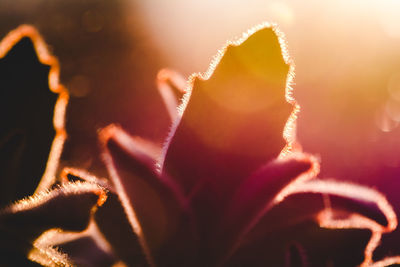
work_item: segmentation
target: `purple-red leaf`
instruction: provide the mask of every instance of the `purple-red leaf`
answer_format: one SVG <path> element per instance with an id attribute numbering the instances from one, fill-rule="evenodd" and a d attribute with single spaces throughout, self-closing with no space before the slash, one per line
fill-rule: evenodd
<path id="1" fill-rule="evenodd" d="M 211 252 L 223 257 L 229 256 L 240 244 L 241 238 L 248 233 L 269 210 L 273 207 L 276 196 L 287 185 L 300 179 L 303 180 L 313 178 L 318 170 L 319 166 L 315 159 L 307 155 L 299 154 L 293 157 L 272 161 L 261 168 L 242 182 L 226 210 L 222 215 L 220 220 L 214 231 L 208 229 L 211 238 L 218 241 L 208 242 L 207 246 Z M 201 225 L 206 225 L 208 221 L 204 221 Z"/>
<path id="2" fill-rule="evenodd" d="M 301 241 L 307 251 L 313 255 L 313 261 L 324 261 L 333 260 L 338 265 L 349 264 L 355 260 L 366 265 L 372 263 L 372 253 L 378 244 L 381 235 L 394 229 L 397 224 L 397 219 L 391 207 L 383 195 L 372 189 L 352 184 L 330 181 L 318 180 L 316 179 L 301 183 L 282 191 L 282 195 L 276 198 L 276 203 L 244 238 L 233 259 L 251 257 L 261 252 L 256 252 L 256 246 L 267 246 L 270 238 L 278 233 L 281 237 L 282 247 L 286 242 Z M 324 238 L 330 236 L 333 231 L 338 237 L 325 246 Z M 334 249 L 339 252 L 335 254 L 330 252 L 333 246 L 338 248 Z M 320 256 L 314 251 L 325 251 Z M 314 225 L 316 224 L 328 230 L 320 229 Z M 301 231 L 307 233 L 301 236 Z M 342 245 L 343 240 L 348 240 Z"/>
<path id="3" fill-rule="evenodd" d="M 99 184 L 109 190 L 107 200 L 95 213 L 93 217 L 98 228 L 112 248 L 113 252 L 117 259 L 121 260 L 130 266 L 147 266 L 147 260 L 142 248 L 138 237 L 131 227 L 123 207 L 114 188 L 108 181 L 103 178 L 99 178 L 83 170 L 68 167 L 63 169 L 61 177 L 63 181 L 85 181 Z"/>
<path id="4" fill-rule="evenodd" d="M 193 253 L 193 235 L 188 207 L 179 187 L 167 177 L 160 177 L 148 155 L 148 151 L 136 146 L 136 142 L 120 129 L 115 126 L 111 126 L 102 130 L 100 136 L 104 150 L 103 156 L 116 192 L 121 202 L 131 227 L 138 237 L 140 243 L 151 265 L 155 263 L 169 262 L 180 265 L 182 260 L 190 259 L 189 253 Z"/>

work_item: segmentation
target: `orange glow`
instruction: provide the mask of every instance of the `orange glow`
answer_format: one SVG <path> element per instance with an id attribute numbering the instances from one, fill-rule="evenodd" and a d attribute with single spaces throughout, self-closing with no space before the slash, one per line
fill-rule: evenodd
<path id="1" fill-rule="evenodd" d="M 381 267 L 388 266 L 396 264 L 400 264 L 400 256 L 392 256 L 394 257 L 390 257 L 384 258 L 384 259 L 377 262 L 372 263 L 370 266 L 373 267 Z"/>
<path id="2" fill-rule="evenodd" d="M 60 174 L 60 178 L 61 182 L 65 183 L 69 182 L 68 175 L 71 175 L 76 176 L 83 179 L 88 182 L 99 185 L 110 191 L 114 192 L 115 191 L 106 178 L 100 178 L 84 170 L 76 168 L 68 167 L 64 167 L 66 168 L 63 168 Z"/>
<path id="3" fill-rule="evenodd" d="M 33 249 L 28 253 L 28 258 L 33 261 L 42 264 L 46 266 L 52 266 L 52 264 L 57 263 L 64 267 L 65 262 L 69 262 L 68 255 L 62 253 L 57 247 L 58 245 L 86 237 L 91 237 L 98 246 L 103 250 L 109 253 L 113 250 L 110 245 L 102 234 L 99 230 L 96 224 L 93 219 L 91 219 L 88 226 L 85 231 L 79 232 L 72 232 L 64 231 L 61 229 L 55 228 L 48 230 L 40 235 L 33 243 Z"/>
<path id="4" fill-rule="evenodd" d="M 67 135 L 65 128 L 65 113 L 69 98 L 68 90 L 59 82 L 60 65 L 57 58 L 52 55 L 49 51 L 46 44 L 41 36 L 33 26 L 27 25 L 21 25 L 20 27 L 8 33 L 0 43 L 0 58 L 4 57 L 13 46 L 23 38 L 26 37 L 30 38 L 36 51 L 40 63 L 51 66 L 50 67 L 48 78 L 49 87 L 51 91 L 59 95 L 55 105 L 53 123 L 56 133 L 53 141 L 44 173 L 40 182 L 36 190 L 38 192 L 45 190 L 51 186 L 55 181 L 55 177 L 64 143 L 66 139 Z"/>
<path id="5" fill-rule="evenodd" d="M 292 153 L 288 156 L 284 158 L 286 159 L 293 158 L 300 160 L 306 160 L 311 162 L 312 164 L 311 168 L 306 172 L 303 173 L 286 186 L 276 195 L 274 199 L 273 204 L 274 205 L 284 200 L 287 196 L 296 192 L 300 189 L 298 188 L 307 181 L 316 178 L 320 171 L 320 165 L 318 160 L 315 156 L 304 153 Z"/>
<path id="6" fill-rule="evenodd" d="M 25 211 L 42 205 L 45 203 L 50 201 L 58 196 L 62 194 L 67 195 L 72 195 L 76 194 L 80 192 L 94 192 L 99 197 L 97 202 L 100 206 L 103 204 L 107 197 L 105 190 L 97 184 L 85 183 L 78 182 L 74 183 L 65 183 L 60 185 L 57 190 L 48 191 L 48 190 L 39 191 L 39 192 L 25 199 L 20 200 L 7 208 L 3 209 L 3 212 L 18 213 L 16 212 Z"/>

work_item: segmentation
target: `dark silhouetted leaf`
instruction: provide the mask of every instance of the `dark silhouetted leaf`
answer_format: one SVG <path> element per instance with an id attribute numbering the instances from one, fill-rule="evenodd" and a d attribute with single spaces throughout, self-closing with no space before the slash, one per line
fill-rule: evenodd
<path id="1" fill-rule="evenodd" d="M 117 195 L 110 193 L 109 197 L 102 207 L 95 213 L 95 220 L 100 230 L 112 247 L 115 255 L 129 266 L 140 266 L 138 267 L 148 266 L 147 260 L 136 234 L 133 230 L 130 224 L 120 201 L 119 200 Z"/>
<path id="2" fill-rule="evenodd" d="M 285 264 L 286 267 L 306 267 L 307 265 L 307 261 L 306 256 L 304 250 L 300 245 L 296 243 L 291 243 L 288 247 L 286 251 Z"/>
<path id="3" fill-rule="evenodd" d="M 55 133 L 53 126 L 54 107 L 58 95 L 50 91 L 48 83 L 49 66 L 41 64 L 38 59 L 31 40 L 27 38 L 23 38 L 9 51 L 7 55 L 0 59 L 0 120 L 1 124 L 0 133 L 0 167 L 1 187 L 0 205 L 8 204 L 12 201 L 32 194 L 36 188 L 45 170 L 47 161 Z"/>
<path id="4" fill-rule="evenodd" d="M 110 174 L 112 182 L 133 230 L 137 234 L 140 243 L 151 264 L 156 263 L 168 262 L 174 265 L 183 265 L 186 260 L 191 259 L 194 244 L 190 218 L 190 213 L 187 209 L 186 202 L 177 186 L 166 177 L 160 177 L 155 170 L 153 158 L 148 156 L 146 151 L 141 150 L 141 144 L 136 142 L 120 129 L 114 126 L 110 126 L 102 131 L 100 137 L 104 146 L 104 160 Z"/>
<path id="5" fill-rule="evenodd" d="M 92 209 L 105 200 L 105 193 L 103 189 L 95 184 L 83 183 L 72 183 L 65 184 L 54 190 L 47 192 L 38 193 L 29 198 L 20 201 L 0 211 L 0 227 L 1 231 L 0 246 L 25 256 L 32 246 L 33 241 L 44 231 L 53 228 L 60 228 L 72 231 L 81 231 L 85 229 L 88 223 Z"/>

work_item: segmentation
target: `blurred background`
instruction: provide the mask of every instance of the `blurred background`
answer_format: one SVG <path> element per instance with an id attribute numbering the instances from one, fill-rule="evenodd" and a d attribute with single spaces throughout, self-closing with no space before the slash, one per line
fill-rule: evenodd
<path id="1" fill-rule="evenodd" d="M 173 68 L 186 77 L 192 73 L 205 71 L 211 59 L 226 41 L 239 35 L 250 27 L 264 21 L 275 22 L 286 35 L 290 54 L 296 63 L 295 96 L 302 108 L 298 122 L 298 138 L 305 151 L 319 156 L 321 160 L 321 177 L 352 181 L 372 186 L 385 193 L 400 216 L 400 125 L 400 2 L 396 0 L 335 0 L 329 1 L 311 0 L 307 1 L 229 0 L 206 0 L 198 1 L 176 0 L 117 0 L 113 1 L 97 0 L 66 1 L 62 0 L 0 0 L 0 38 L 20 24 L 28 23 L 36 26 L 61 62 L 61 81 L 70 89 L 72 97 L 67 112 L 67 128 L 69 135 L 62 158 L 62 164 L 85 168 L 100 175 L 106 175 L 100 159 L 95 131 L 113 122 L 118 123 L 133 135 L 139 135 L 162 144 L 169 127 L 169 119 L 155 85 L 155 78 L 158 70 L 164 67 Z M 400 236 L 398 232 L 382 242 L 392 242 Z M 391 253 L 399 253 L 400 249 L 392 248 Z"/>

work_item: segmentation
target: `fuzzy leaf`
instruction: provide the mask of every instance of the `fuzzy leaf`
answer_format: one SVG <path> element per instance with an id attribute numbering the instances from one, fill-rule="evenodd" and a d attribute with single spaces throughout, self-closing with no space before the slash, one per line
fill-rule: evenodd
<path id="1" fill-rule="evenodd" d="M 39 185 L 41 191 L 50 186 L 54 178 L 63 143 L 65 139 L 64 120 L 65 109 L 68 99 L 68 95 L 64 87 L 58 83 L 59 67 L 57 59 L 48 52 L 46 45 L 40 35 L 32 26 L 23 25 L 11 32 L 0 42 L 0 152 L 0 206 L 4 206 L 16 200 L 32 194 Z"/>
<path id="2" fill-rule="evenodd" d="M 91 220 L 88 227 L 83 232 L 71 232 L 63 231 L 60 229 L 52 229 L 42 234 L 34 243 L 34 249 L 30 251 L 29 258 L 33 260 L 35 259 L 42 264 L 47 260 L 45 254 L 55 254 L 53 253 L 64 255 L 64 261 L 70 262 L 75 266 L 110 266 L 117 261 L 110 246 L 102 236 L 93 220 Z"/>
<path id="3" fill-rule="evenodd" d="M 235 248 L 242 237 L 252 229 L 257 223 L 273 206 L 273 201 L 278 193 L 287 185 L 298 179 L 310 178 L 315 175 L 315 169 L 318 165 L 312 157 L 300 154 L 295 157 L 279 160 L 272 161 L 244 180 L 238 189 L 226 210 L 214 231 L 209 229 L 200 235 L 203 236 L 210 235 L 210 239 L 205 245 L 212 255 L 207 258 L 223 257 L 232 252 Z M 200 221 L 200 225 L 204 226 L 208 225 L 206 215 L 202 214 L 204 219 Z"/>
<path id="4" fill-rule="evenodd" d="M 100 135 L 104 148 L 104 160 L 110 174 L 111 179 L 132 228 L 137 235 L 140 243 L 150 263 L 170 262 L 182 266 L 182 260 L 187 260 L 182 255 L 189 258 L 192 252 L 193 238 L 189 213 L 184 199 L 178 187 L 166 177 L 160 177 L 151 163 L 151 157 L 135 145 L 135 141 L 120 129 L 112 126 L 103 130 Z"/>
<path id="5" fill-rule="evenodd" d="M 133 230 L 129 222 L 123 207 L 119 200 L 114 188 L 105 179 L 99 178 L 82 170 L 67 167 L 63 169 L 61 177 L 63 181 L 84 181 L 98 184 L 108 189 L 109 191 L 107 200 L 96 212 L 93 217 L 100 231 L 112 248 L 113 252 L 117 258 L 121 260 L 130 266 L 148 266 L 147 261 L 137 235 Z"/>
<path id="6" fill-rule="evenodd" d="M 166 107 L 172 122 L 179 118 L 179 114 L 178 107 L 180 105 L 184 95 L 186 92 L 186 81 L 180 74 L 175 71 L 168 69 L 163 69 L 158 72 L 157 77 L 157 87 Z"/>
<path id="7" fill-rule="evenodd" d="M 392 208 L 381 194 L 371 189 L 356 185 L 331 181 L 312 180 L 300 184 L 290 190 L 282 202 L 278 202 L 255 226 L 242 241 L 241 245 L 230 260 L 233 262 L 239 258 L 247 259 L 264 253 L 256 247 L 274 249 L 270 246 L 283 247 L 289 242 L 296 241 L 303 245 L 306 252 L 312 255 L 313 266 L 325 265 L 328 261 L 332 261 L 335 266 L 353 266 L 361 263 L 370 264 L 372 252 L 377 245 L 374 235 L 393 230 L 397 222 Z M 270 241 L 276 235 L 280 235 L 279 240 Z M 321 216 L 328 211 L 331 217 Z M 282 260 L 282 254 L 274 260 Z M 263 260 L 268 260 L 272 253 Z M 323 241 L 330 238 L 331 242 Z M 332 248 L 336 252 L 331 254 Z M 327 199 L 329 204 L 327 208 Z"/>
<path id="8" fill-rule="evenodd" d="M 99 229 L 109 243 L 112 247 L 115 255 L 129 266 L 148 266 L 147 260 L 139 241 L 137 234 L 132 229 L 122 205 L 116 194 L 110 193 L 109 197 L 102 207 L 96 212 L 94 217 Z"/>
<path id="9" fill-rule="evenodd" d="M 14 251 L 19 255 L 26 255 L 31 248 L 33 242 L 43 231 L 53 228 L 60 228 L 72 231 L 81 231 L 86 228 L 93 208 L 105 201 L 105 193 L 103 189 L 97 185 L 84 183 L 72 183 L 65 184 L 51 191 L 38 193 L 29 198 L 20 201 L 0 211 L 0 232 L 1 236 L 0 246 L 7 249 L 6 251 Z"/>
<path id="10" fill-rule="evenodd" d="M 318 224 L 312 221 L 306 220 L 292 226 L 276 231 L 272 231 L 267 235 L 257 237 L 255 234 L 254 239 L 247 239 L 243 240 L 241 246 L 223 266 L 285 266 L 286 257 L 285 253 L 290 245 L 294 243 L 300 243 L 303 249 L 304 256 L 307 260 L 306 266 L 328 266 L 331 264 L 334 266 L 357 266 L 363 261 L 364 255 L 364 249 L 369 241 L 371 235 L 368 230 L 356 229 L 341 229 L 339 230 L 320 228 Z M 282 224 L 286 221 L 280 221 Z"/>
<path id="11" fill-rule="evenodd" d="M 106 253 L 98 247 L 98 245 L 94 242 L 92 238 L 87 236 L 62 244 L 58 244 L 57 248 L 58 247 L 69 256 L 69 257 L 77 266 L 94 267 L 106 267 L 111 266 L 116 261 L 112 256 Z"/>
<path id="12" fill-rule="evenodd" d="M 12 201 L 33 193 L 45 169 L 47 160 L 55 133 L 52 122 L 54 106 L 58 96 L 50 91 L 48 85 L 48 79 L 49 67 L 40 63 L 37 57 L 32 43 L 29 38 L 23 38 L 0 61 L 0 79 L 1 83 L 0 98 L 0 119 L 1 123 L 0 134 L 0 175 L 3 185 L 0 187 L 2 191 L 0 205 L 8 204 Z"/>
<path id="13" fill-rule="evenodd" d="M 219 56 L 211 65 L 210 69 L 205 75 L 191 77 L 192 89 L 185 97 L 187 103 L 181 107 L 184 111 L 181 120 L 171 132 L 171 138 L 168 143 L 165 157 L 163 173 L 169 175 L 175 179 L 182 185 L 185 194 L 189 194 L 199 183 L 210 183 L 210 192 L 223 196 L 231 192 L 241 179 L 248 176 L 266 162 L 280 154 L 286 143 L 282 136 L 282 132 L 292 110 L 293 106 L 286 101 L 285 91 L 289 66 L 283 58 L 279 39 L 274 29 L 266 27 L 234 43 L 228 43 L 227 47 L 220 51 Z"/>

